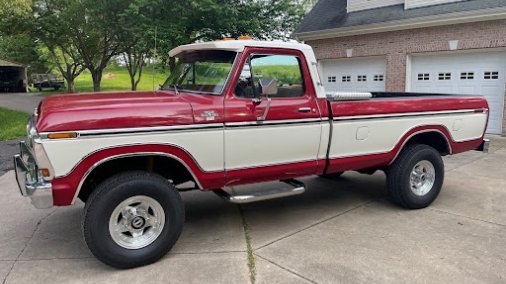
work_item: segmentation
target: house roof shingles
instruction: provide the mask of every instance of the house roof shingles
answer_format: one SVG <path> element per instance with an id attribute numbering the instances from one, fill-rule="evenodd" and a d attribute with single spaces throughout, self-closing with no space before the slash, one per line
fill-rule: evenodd
<path id="1" fill-rule="evenodd" d="M 0 59 L 0 67 L 6 67 L 4 66 L 13 67 L 25 67 L 21 64 L 17 63 L 11 61 Z"/>
<path id="2" fill-rule="evenodd" d="M 506 0 L 470 0 L 409 9 L 405 10 L 403 4 L 347 13 L 347 0 L 320 0 L 302 22 L 295 32 L 295 35 L 311 32 L 315 32 L 324 30 L 344 28 L 402 20 L 406 20 L 420 17 L 449 14 L 461 12 L 466 12 L 478 10 L 498 8 L 506 6 Z"/>

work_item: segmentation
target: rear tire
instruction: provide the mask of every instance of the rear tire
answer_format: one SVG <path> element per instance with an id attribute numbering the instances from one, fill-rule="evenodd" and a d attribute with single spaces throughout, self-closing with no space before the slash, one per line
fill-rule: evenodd
<path id="1" fill-rule="evenodd" d="M 102 262 L 116 268 L 130 268 L 150 264 L 160 259 L 171 249 L 179 237 L 182 230 L 185 217 L 183 202 L 175 186 L 159 175 L 140 171 L 133 171 L 119 174 L 111 177 L 100 184 L 90 195 L 85 206 L 82 222 L 82 227 L 85 240 L 92 253 Z"/>
<path id="2" fill-rule="evenodd" d="M 428 207 L 437 197 L 442 187 L 444 179 L 444 164 L 440 154 L 436 149 L 426 145 L 415 144 L 407 146 L 390 166 L 387 171 L 387 185 L 390 195 L 395 202 L 404 207 L 410 209 L 418 209 Z"/>

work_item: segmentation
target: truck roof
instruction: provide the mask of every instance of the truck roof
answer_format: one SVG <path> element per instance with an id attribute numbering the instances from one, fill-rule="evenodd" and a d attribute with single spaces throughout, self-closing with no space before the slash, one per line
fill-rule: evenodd
<path id="1" fill-rule="evenodd" d="M 316 59 L 311 46 L 296 42 L 269 41 L 247 40 L 221 40 L 209 42 L 197 43 L 179 46 L 173 49 L 169 52 L 169 56 L 173 57 L 185 51 L 204 50 L 224 50 L 238 52 L 243 52 L 246 47 L 280 48 L 286 49 L 299 50 L 305 57 L 313 83 L 317 97 L 322 98 L 326 97 L 324 88 L 319 79 L 318 74 L 317 60 Z"/>
<path id="2" fill-rule="evenodd" d="M 175 48 L 170 51 L 169 54 L 172 57 L 177 55 L 184 51 L 197 50 L 226 50 L 230 51 L 241 52 L 247 47 L 256 47 L 275 48 L 279 48 L 294 49 L 302 51 L 305 53 L 308 51 L 312 51 L 311 47 L 308 45 L 295 42 L 269 41 L 247 40 L 219 40 L 217 41 L 206 42 L 183 45 Z"/>

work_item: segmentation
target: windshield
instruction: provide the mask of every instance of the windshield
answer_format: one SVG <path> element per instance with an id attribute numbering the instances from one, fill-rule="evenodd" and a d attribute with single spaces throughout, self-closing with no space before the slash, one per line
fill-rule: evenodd
<path id="1" fill-rule="evenodd" d="M 236 56 L 235 52 L 215 50 L 204 50 L 200 51 L 194 51 L 178 55 L 176 58 L 176 65 L 166 81 L 163 85 L 161 89 L 174 89 L 176 92 L 183 91 L 198 93 L 202 93 L 221 94 L 233 65 Z"/>

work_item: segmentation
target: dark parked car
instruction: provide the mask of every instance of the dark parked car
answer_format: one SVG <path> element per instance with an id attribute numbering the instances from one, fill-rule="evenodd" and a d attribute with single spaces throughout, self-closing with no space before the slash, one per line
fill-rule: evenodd
<path id="1" fill-rule="evenodd" d="M 64 87 L 65 85 L 64 81 L 62 77 L 54 74 L 33 74 L 31 75 L 33 87 L 37 88 L 40 91 L 45 88 L 52 88 L 55 90 L 59 90 L 59 89 Z"/>

